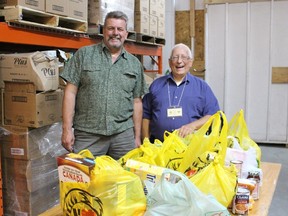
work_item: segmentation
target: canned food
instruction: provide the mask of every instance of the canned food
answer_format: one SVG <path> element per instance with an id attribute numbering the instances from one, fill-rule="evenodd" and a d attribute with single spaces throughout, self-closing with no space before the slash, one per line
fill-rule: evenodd
<path id="1" fill-rule="evenodd" d="M 247 179 L 255 181 L 255 186 L 251 194 L 251 195 L 254 200 L 258 200 L 259 199 L 260 191 L 260 180 L 258 179 L 253 178 L 249 178 Z"/>
<path id="2" fill-rule="evenodd" d="M 248 189 L 242 188 L 238 188 L 238 189 L 235 196 L 234 196 L 232 209 L 232 213 L 236 215 L 241 215 L 245 216 L 248 215 L 249 211 L 249 199 L 250 191 Z"/>
<path id="3" fill-rule="evenodd" d="M 248 174 L 247 179 L 252 179 L 257 182 L 256 183 L 256 184 L 254 189 L 252 193 L 252 196 L 254 200 L 258 200 L 260 196 L 260 171 L 254 170 L 253 171 L 249 171 Z"/>

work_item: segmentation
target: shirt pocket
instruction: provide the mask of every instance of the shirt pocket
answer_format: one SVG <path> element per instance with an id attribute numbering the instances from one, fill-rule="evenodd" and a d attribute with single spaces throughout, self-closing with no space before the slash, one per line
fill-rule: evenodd
<path id="1" fill-rule="evenodd" d="M 121 85 L 123 90 L 128 93 L 132 93 L 136 84 L 136 80 L 137 80 L 136 74 L 131 71 L 125 71 L 122 73 L 121 80 Z"/>
<path id="2" fill-rule="evenodd" d="M 98 66 L 85 65 L 84 67 L 83 65 L 83 73 L 81 75 L 81 81 L 82 85 L 93 85 L 101 83 L 102 78 L 101 77 L 101 68 Z"/>

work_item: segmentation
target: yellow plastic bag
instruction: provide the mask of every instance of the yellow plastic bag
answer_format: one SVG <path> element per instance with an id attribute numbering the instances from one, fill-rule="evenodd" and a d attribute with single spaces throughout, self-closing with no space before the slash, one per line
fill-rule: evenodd
<path id="1" fill-rule="evenodd" d="M 151 144 L 148 138 L 145 138 L 142 145 L 138 148 L 136 148 L 130 151 L 123 156 L 118 160 L 118 163 L 123 167 L 124 167 L 128 159 L 131 159 L 139 161 L 153 165 L 156 165 L 155 158 L 160 150 L 162 146 L 162 144 L 163 143 L 159 142 L 156 144 Z"/>
<path id="2" fill-rule="evenodd" d="M 197 187 L 201 191 L 205 194 L 210 194 L 214 196 L 217 200 L 219 202 L 226 207 L 228 207 L 232 200 L 235 194 L 237 183 L 237 177 L 236 170 L 231 167 L 231 169 L 225 167 L 220 164 L 217 156 L 209 165 L 190 178 L 190 181 L 194 183 Z"/>
<path id="3" fill-rule="evenodd" d="M 258 165 L 258 167 L 260 167 L 261 155 L 261 150 L 259 146 L 250 138 L 247 126 L 245 120 L 244 116 L 244 112 L 242 109 L 234 115 L 228 125 L 228 134 L 226 135 L 230 136 L 235 137 L 238 141 L 243 150 L 246 151 L 251 147 L 252 147 L 256 150 L 256 154 Z"/>
<path id="4" fill-rule="evenodd" d="M 227 148 L 227 129 L 228 125 L 226 117 L 224 113 L 219 111 L 211 116 L 207 122 L 197 131 L 191 136 L 190 144 L 185 152 L 183 159 L 177 171 L 187 174 L 189 172 L 195 173 L 202 169 L 210 163 L 216 155 L 219 155 L 219 163 L 224 166 L 226 152 Z M 211 131 L 208 133 L 207 135 L 207 131 Z M 208 157 L 212 157 L 211 159 Z"/>
<path id="5" fill-rule="evenodd" d="M 85 216 L 108 216 L 115 215 L 120 216 L 135 215 L 139 216 L 144 215 L 146 208 L 146 198 L 143 189 L 142 183 L 139 177 L 135 174 L 123 169 L 119 163 L 109 156 L 100 156 L 95 158 L 95 166 L 91 173 L 91 179 L 89 183 L 66 182 L 60 182 L 60 196 L 61 204 L 64 215 Z M 83 157 L 87 156 L 91 156 L 88 150 L 87 150 L 78 155 Z"/>
<path id="6" fill-rule="evenodd" d="M 178 136 L 178 131 L 175 131 L 171 133 L 167 131 L 165 131 L 164 136 L 164 140 L 162 146 L 157 154 L 155 158 L 155 165 L 175 170 L 178 168 L 182 161 L 185 152 L 187 148 L 187 146 L 184 142 L 182 138 Z"/>

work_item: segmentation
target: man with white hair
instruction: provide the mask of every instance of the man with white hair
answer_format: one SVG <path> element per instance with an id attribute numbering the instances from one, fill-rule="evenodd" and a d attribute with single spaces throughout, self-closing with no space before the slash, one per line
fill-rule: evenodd
<path id="1" fill-rule="evenodd" d="M 146 94 L 143 99 L 142 139 L 148 137 L 152 143 L 156 139 L 163 141 L 163 136 L 165 131 L 173 132 L 174 130 L 178 130 L 178 135 L 184 137 L 189 134 L 198 129 L 214 114 L 220 109 L 217 99 L 209 86 L 205 81 L 190 74 L 189 71 L 193 64 L 193 58 L 190 48 L 184 44 L 180 43 L 173 47 L 169 60 L 169 65 L 172 71 L 167 75 L 160 77 L 153 81 L 149 88 L 149 93 Z"/>

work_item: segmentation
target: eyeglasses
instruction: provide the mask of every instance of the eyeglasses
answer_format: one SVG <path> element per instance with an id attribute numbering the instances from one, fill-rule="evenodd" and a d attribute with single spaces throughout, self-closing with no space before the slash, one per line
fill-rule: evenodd
<path id="1" fill-rule="evenodd" d="M 173 62 L 175 62 L 179 61 L 180 58 L 183 62 L 186 62 L 190 60 L 191 58 L 187 56 L 173 56 L 169 59 Z"/>

